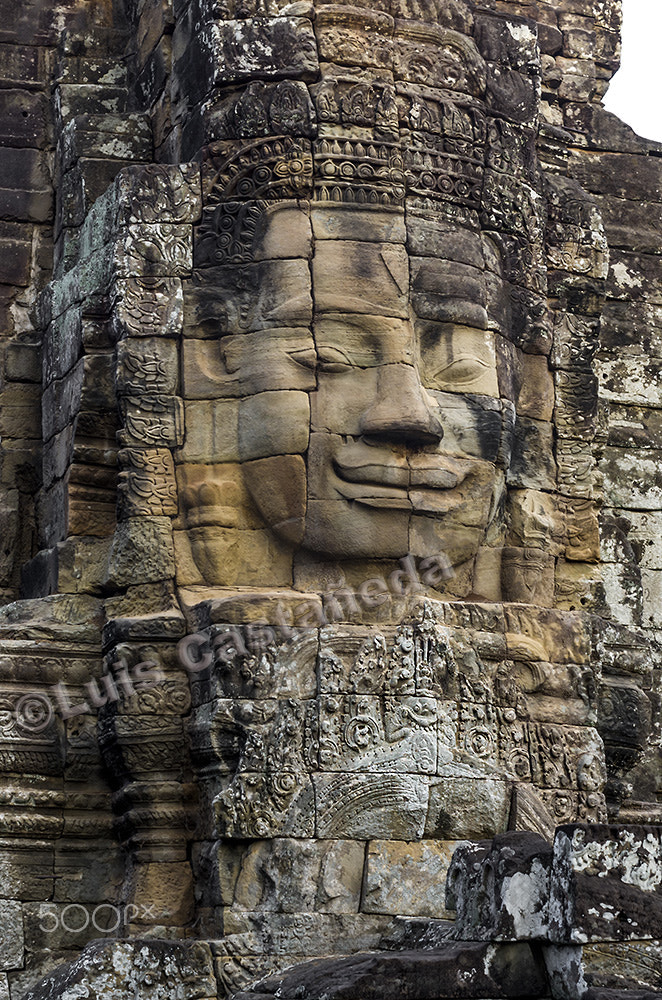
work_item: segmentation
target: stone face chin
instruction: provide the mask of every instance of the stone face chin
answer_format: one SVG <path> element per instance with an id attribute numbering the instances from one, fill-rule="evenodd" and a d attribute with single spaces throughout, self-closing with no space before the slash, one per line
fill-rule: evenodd
<path id="1" fill-rule="evenodd" d="M 592 1000 L 659 995 L 662 930 L 660 640 L 662 583 L 660 148 L 637 137 L 599 103 L 619 62 L 619 0 L 540 0 L 536 3 L 396 0 L 372 5 L 199 0 L 55 5 L 33 0 L 4 10 L 0 54 L 0 1000 L 112 995 L 380 1000 L 554 996 Z"/>

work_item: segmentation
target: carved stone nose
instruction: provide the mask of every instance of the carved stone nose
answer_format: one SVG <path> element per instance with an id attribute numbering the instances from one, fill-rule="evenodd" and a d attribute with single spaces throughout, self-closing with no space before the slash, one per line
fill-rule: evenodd
<path id="1" fill-rule="evenodd" d="M 416 371 L 413 367 L 403 364 L 394 364 L 381 367 L 378 378 L 378 396 L 364 412 L 360 422 L 360 430 L 363 435 L 387 440 L 421 445 L 438 443 L 443 437 L 443 426 L 431 411 Z"/>

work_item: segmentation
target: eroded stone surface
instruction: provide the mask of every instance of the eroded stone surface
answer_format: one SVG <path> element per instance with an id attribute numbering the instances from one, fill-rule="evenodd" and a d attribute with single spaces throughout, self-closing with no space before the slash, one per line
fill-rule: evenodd
<path id="1" fill-rule="evenodd" d="M 580 943 L 604 940 L 657 939 L 660 917 L 662 874 L 660 867 L 660 828 L 620 828 L 601 827 L 594 830 L 570 827 L 557 833 L 557 849 L 551 883 L 553 932 L 556 940 Z"/>
<path id="2" fill-rule="evenodd" d="M 454 997 L 499 995 L 536 997 L 545 995 L 546 985 L 527 944 L 495 947 L 473 943 L 460 946 L 450 945 L 440 951 L 420 952 L 404 951 L 396 954 L 364 955 L 333 962 L 323 960 L 296 968 L 281 977 L 273 977 L 259 983 L 247 995 L 281 996 L 290 1000 L 297 997 L 314 999 L 323 991 L 329 997 L 364 997 L 368 1000 L 384 996 L 385 991 L 394 996 L 410 991 L 413 983 L 421 1000 L 432 1000 L 436 997 Z"/>
<path id="3" fill-rule="evenodd" d="M 14 1000 L 62 960 L 75 961 L 106 905 L 119 933 L 171 943 L 95 945 L 41 990 L 45 994 L 146 991 L 219 998 L 313 955 L 444 943 L 439 927 L 402 931 L 394 916 L 434 922 L 447 915 L 442 889 L 452 841 L 490 839 L 499 893 L 456 922 L 482 939 L 424 959 L 361 959 L 359 979 L 331 964 L 318 974 L 344 989 L 383 989 L 495 996 L 656 985 L 644 971 L 655 951 L 657 832 L 633 833 L 659 821 L 660 427 L 659 148 L 634 136 L 598 103 L 618 63 L 620 6 L 616 1 L 510 3 L 381 1 L 372 8 L 249 0 L 52 5 L 31 0 L 5 12 L 0 49 L 1 253 L 0 334 L 0 911 L 4 915 L 0 989 Z M 540 840 L 564 823 L 604 824 L 610 833 L 558 834 L 550 884 Z M 173 938 L 216 942 L 195 969 Z M 546 975 L 521 939 L 548 942 Z M 318 980 L 301 971 L 282 987 L 310 990 Z M 613 981 L 604 977 L 604 954 L 614 955 Z"/>

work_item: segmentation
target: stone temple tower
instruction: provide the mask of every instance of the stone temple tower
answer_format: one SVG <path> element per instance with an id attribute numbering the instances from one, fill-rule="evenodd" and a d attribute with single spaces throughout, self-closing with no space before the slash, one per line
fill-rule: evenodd
<path id="1" fill-rule="evenodd" d="M 662 145 L 642 140 L 600 104 L 619 61 L 621 0 L 384 0 L 368 5 L 301 0 L 27 0 L 4 9 L 0 46 L 0 1000 L 98 998 L 154 1000 L 428 1000 L 505 997 L 636 1000 L 662 995 L 662 767 L 660 758 L 662 594 Z"/>

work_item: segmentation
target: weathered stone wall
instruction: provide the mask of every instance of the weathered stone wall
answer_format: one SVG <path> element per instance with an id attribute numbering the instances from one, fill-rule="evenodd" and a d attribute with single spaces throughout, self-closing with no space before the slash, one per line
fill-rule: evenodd
<path id="1" fill-rule="evenodd" d="M 8 10 L 0 54 L 7 134 L 0 242 L 7 244 L 0 393 L 1 535 L 0 684 L 0 912 L 5 930 L 0 986 L 12 999 L 95 937 L 192 938 L 200 945 L 98 946 L 44 988 L 53 996 L 81 978 L 91 993 L 123 988 L 148 967 L 163 967 L 168 991 L 185 982 L 188 997 L 225 996 L 260 975 L 313 956 L 441 944 L 453 915 L 440 888 L 459 842 L 497 837 L 510 827 L 551 838 L 558 823 L 660 822 L 659 446 L 657 442 L 661 146 L 641 140 L 599 105 L 619 58 L 620 2 L 392 2 L 369 6 L 150 0 L 118 6 L 92 4 Z M 474 988 L 545 995 L 557 973 L 542 974 L 530 946 L 496 952 L 482 944 L 441 957 L 451 991 L 462 962 L 484 962 L 486 979 Z M 614 941 L 597 931 L 583 954 L 571 927 L 561 938 L 540 923 L 515 938 L 574 946 L 573 963 L 599 966 Z M 474 924 L 460 913 L 466 940 L 505 939 L 487 918 Z M 618 955 L 623 968 L 656 949 L 638 938 Z M 497 972 L 510 962 L 523 972 L 518 986 Z M 379 471 L 366 472 L 365 438 Z M 558 996 L 577 987 L 561 975 Z M 404 977 L 424 974 L 406 959 Z"/>
<path id="2" fill-rule="evenodd" d="M 51 539 L 47 525 L 53 511 L 36 509 L 37 492 L 42 479 L 40 398 L 41 394 L 41 338 L 37 333 L 34 311 L 37 295 L 53 274 L 53 246 L 61 247 L 60 230 L 69 218 L 86 210 L 112 177 L 112 150 L 106 145 L 97 181 L 87 180 L 87 205 L 73 189 L 62 160 L 62 129 L 72 115 L 124 112 L 127 98 L 120 56 L 125 43 L 124 18 L 112 3 L 43 3 L 37 0 L 19 5 L 6 4 L 2 11 L 0 83 L 2 98 L 2 245 L 3 249 L 1 417 L 2 471 L 0 590 L 5 601 L 18 596 L 21 564 Z"/>

